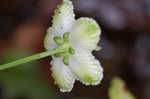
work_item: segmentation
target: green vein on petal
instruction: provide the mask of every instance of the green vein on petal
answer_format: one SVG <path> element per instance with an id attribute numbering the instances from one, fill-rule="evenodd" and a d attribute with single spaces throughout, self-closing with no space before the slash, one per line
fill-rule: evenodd
<path id="1" fill-rule="evenodd" d="M 60 33 L 65 32 L 69 32 L 69 31 L 71 28 L 75 20 L 74 17 L 76 15 L 74 15 L 72 2 L 68 0 L 69 1 L 65 0 L 67 1 L 63 1 L 57 8 L 55 12 L 55 14 L 53 18 L 53 23 L 52 21 L 53 25 L 52 28 L 53 26 L 54 30 L 56 30 L 58 32 L 62 32 Z"/>
<path id="2" fill-rule="evenodd" d="M 74 75 L 73 74 L 69 68 L 63 64 L 62 59 L 60 58 L 54 58 L 51 63 L 52 65 L 52 69 L 51 67 L 52 73 L 52 75 L 54 79 L 56 84 L 59 86 L 60 90 L 60 91 L 65 92 L 70 92 L 73 87 L 73 85 L 75 81 Z"/>
<path id="3" fill-rule="evenodd" d="M 98 63 L 98 59 L 97 61 L 92 54 L 88 53 L 77 53 L 74 55 L 70 56 L 70 67 L 71 69 L 77 77 L 77 79 L 83 83 L 83 84 L 90 85 L 95 85 L 99 84 L 103 77 L 103 70 L 99 62 Z"/>
<path id="4" fill-rule="evenodd" d="M 52 28 L 49 28 L 47 31 L 47 33 L 44 39 L 44 46 L 47 50 L 51 48 L 49 47 L 52 46 L 50 40 L 52 33 Z"/>
<path id="5" fill-rule="evenodd" d="M 99 38 L 101 32 L 100 29 L 99 25 L 96 23 L 96 21 L 90 18 L 81 18 L 76 21 L 74 26 L 72 30 L 72 34 L 73 42 L 76 42 L 76 45 L 82 47 L 80 48 L 88 49 L 90 51 L 94 50 L 95 48 L 96 50 L 97 44 L 98 43 L 100 39 Z"/>

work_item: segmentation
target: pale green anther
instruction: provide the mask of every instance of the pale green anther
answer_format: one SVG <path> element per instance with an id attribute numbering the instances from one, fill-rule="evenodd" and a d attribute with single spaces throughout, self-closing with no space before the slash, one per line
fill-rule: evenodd
<path id="1" fill-rule="evenodd" d="M 63 41 L 60 37 L 56 36 L 52 39 L 57 43 L 55 44 L 62 45 L 63 45 L 64 42 Z"/>
<path id="2" fill-rule="evenodd" d="M 63 37 L 64 41 L 69 41 L 70 32 L 65 32 L 67 33 L 64 33 Z"/>
<path id="3" fill-rule="evenodd" d="M 71 47 L 69 47 L 69 53 L 73 55 L 74 53 L 75 55 L 75 49 L 74 49 Z"/>
<path id="4" fill-rule="evenodd" d="M 63 63 L 68 66 L 69 64 L 69 55 L 67 55 L 69 54 L 65 55 L 63 59 Z"/>

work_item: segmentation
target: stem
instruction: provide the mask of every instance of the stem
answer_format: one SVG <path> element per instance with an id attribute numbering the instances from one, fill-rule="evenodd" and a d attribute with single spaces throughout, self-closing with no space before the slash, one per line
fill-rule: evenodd
<path id="1" fill-rule="evenodd" d="M 4 70 L 10 68 L 15 67 L 22 64 L 33 61 L 39 59 L 52 55 L 59 53 L 60 53 L 64 52 L 66 48 L 63 48 L 62 47 L 52 50 L 50 50 L 40 53 L 27 57 L 20 59 L 17 60 L 12 62 L 1 65 L 0 66 L 0 70 Z"/>

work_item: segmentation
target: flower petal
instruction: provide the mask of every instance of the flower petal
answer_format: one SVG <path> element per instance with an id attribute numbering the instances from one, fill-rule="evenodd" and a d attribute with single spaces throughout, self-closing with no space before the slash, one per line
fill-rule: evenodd
<path id="1" fill-rule="evenodd" d="M 87 85 L 95 85 L 99 84 L 103 77 L 103 69 L 98 61 L 98 60 L 95 59 L 93 55 L 84 51 L 78 50 L 79 51 L 75 53 L 77 54 L 71 56 L 70 59 L 70 67 L 78 79 L 79 80 L 83 83 Z"/>
<path id="2" fill-rule="evenodd" d="M 58 46 L 54 41 L 53 39 L 56 34 L 54 33 L 52 28 L 50 27 L 47 32 L 47 34 L 44 40 L 44 47 L 48 50 L 50 50 L 58 47 Z"/>
<path id="3" fill-rule="evenodd" d="M 75 17 L 73 10 L 73 6 L 71 1 L 69 0 L 64 0 L 58 7 L 55 12 L 55 14 L 53 18 L 53 26 L 52 26 L 54 30 L 54 32 L 59 33 L 70 32 L 70 30 L 72 26 L 73 25 L 75 20 L 74 15 Z"/>
<path id="4" fill-rule="evenodd" d="M 63 63 L 61 58 L 53 58 L 52 63 L 51 61 L 52 66 L 51 71 L 52 69 L 52 75 L 54 79 L 56 84 L 59 86 L 60 90 L 60 91 L 65 92 L 70 92 L 73 87 L 74 81 L 75 83 L 75 79 L 74 75 L 69 68 L 70 67 L 65 66 Z"/>
<path id="5" fill-rule="evenodd" d="M 52 27 L 49 28 L 47 32 L 47 34 L 44 41 L 44 45 L 47 50 L 53 49 L 58 47 L 56 43 L 53 40 L 54 36 L 58 36 L 62 37 L 65 32 L 70 32 L 71 28 L 73 25 L 75 20 L 74 15 L 75 17 L 73 10 L 73 6 L 71 1 L 69 0 L 64 0 L 58 7 L 55 12 L 53 19 L 53 23 Z"/>
<path id="6" fill-rule="evenodd" d="M 88 49 L 90 51 L 94 50 L 95 48 L 96 50 L 97 44 L 99 41 L 99 37 L 101 32 L 100 29 L 99 25 L 96 22 L 96 21 L 90 18 L 81 18 L 77 20 L 74 25 L 72 29 L 71 36 L 71 41 L 72 45 L 75 45 L 80 47 L 81 48 Z"/>

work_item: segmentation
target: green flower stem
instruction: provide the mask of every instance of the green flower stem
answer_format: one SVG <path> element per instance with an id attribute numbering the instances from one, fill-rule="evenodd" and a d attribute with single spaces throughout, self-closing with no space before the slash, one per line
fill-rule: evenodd
<path id="1" fill-rule="evenodd" d="M 39 59 L 52 55 L 59 53 L 61 53 L 65 52 L 67 48 L 66 47 L 64 48 L 65 47 L 61 47 L 53 50 L 50 50 L 40 53 L 27 57 L 21 59 L 8 63 L 1 65 L 0 66 L 0 70 L 4 70 L 10 68 L 15 67 L 22 64 L 33 61 Z"/>

